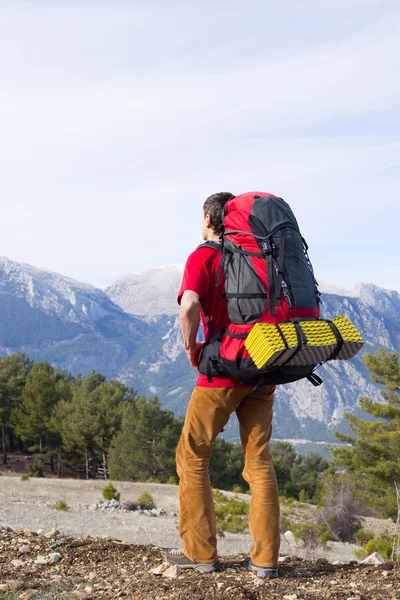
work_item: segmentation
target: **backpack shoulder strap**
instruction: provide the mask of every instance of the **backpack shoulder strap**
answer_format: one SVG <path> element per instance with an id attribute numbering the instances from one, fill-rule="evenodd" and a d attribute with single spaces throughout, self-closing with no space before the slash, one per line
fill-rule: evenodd
<path id="1" fill-rule="evenodd" d="M 220 242 L 212 241 L 207 241 L 202 244 L 201 244 L 195 249 L 205 248 L 207 247 L 212 248 L 222 254 L 223 252 L 223 248 L 221 243 Z"/>

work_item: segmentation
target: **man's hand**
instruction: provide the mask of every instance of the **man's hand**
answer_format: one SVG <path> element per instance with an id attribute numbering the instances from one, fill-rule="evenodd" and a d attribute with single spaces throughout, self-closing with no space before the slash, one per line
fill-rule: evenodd
<path id="1" fill-rule="evenodd" d="M 199 360 L 201 351 L 204 345 L 204 342 L 196 342 L 193 346 L 189 348 L 185 348 L 186 353 L 189 361 L 192 366 L 196 368 L 198 368 L 199 364 Z"/>

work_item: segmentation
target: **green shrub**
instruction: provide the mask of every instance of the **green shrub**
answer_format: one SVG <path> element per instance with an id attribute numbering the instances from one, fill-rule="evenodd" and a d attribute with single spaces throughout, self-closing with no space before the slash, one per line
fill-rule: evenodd
<path id="1" fill-rule="evenodd" d="M 307 501 L 307 497 L 306 493 L 304 489 L 302 489 L 299 493 L 299 501 L 302 503 L 306 503 Z"/>
<path id="2" fill-rule="evenodd" d="M 39 478 L 43 477 L 43 468 L 41 459 L 39 459 L 35 457 L 32 463 L 26 465 L 26 472 L 29 478 L 30 477 L 35 477 Z"/>
<path id="3" fill-rule="evenodd" d="M 375 552 L 379 553 L 386 562 L 390 561 L 392 552 L 392 543 L 385 538 L 377 538 L 368 541 L 364 547 L 367 555 L 369 555 Z"/>
<path id="4" fill-rule="evenodd" d="M 228 497 L 220 492 L 219 490 L 213 490 L 213 495 L 215 507 L 215 512 L 217 527 L 218 531 L 226 531 L 234 533 L 238 533 L 247 529 L 248 527 L 248 522 L 249 504 L 244 501 L 240 501 L 237 496 L 232 497 Z"/>
<path id="5" fill-rule="evenodd" d="M 233 487 L 232 491 L 237 494 L 240 493 L 245 493 L 245 491 L 243 487 L 239 485 L 237 485 Z"/>
<path id="6" fill-rule="evenodd" d="M 22 482 L 23 481 L 29 481 L 30 478 L 29 477 L 28 473 L 23 473 L 20 478 Z"/>
<path id="7" fill-rule="evenodd" d="M 150 476 L 146 481 L 146 483 L 162 483 L 161 479 L 158 478 L 153 476 Z"/>
<path id="8" fill-rule="evenodd" d="M 354 539 L 361 545 L 367 544 L 370 540 L 374 539 L 375 536 L 373 532 L 362 529 L 359 529 L 354 535 Z"/>
<path id="9" fill-rule="evenodd" d="M 313 560 L 315 557 L 316 548 L 321 544 L 320 539 L 325 532 L 325 526 L 320 522 L 307 521 L 295 524 L 297 525 L 292 530 L 295 537 L 296 541 L 301 541 L 304 549 L 304 557 Z"/>
<path id="10" fill-rule="evenodd" d="M 102 494 L 104 499 L 106 500 L 110 500 L 114 499 L 118 501 L 119 501 L 120 497 L 120 494 L 111 482 L 110 483 L 106 485 L 103 489 Z"/>
<path id="11" fill-rule="evenodd" d="M 136 502 L 139 508 L 147 510 L 150 510 L 157 507 L 156 506 L 154 500 L 150 493 L 146 491 L 144 491 L 139 497 Z"/>
<path id="12" fill-rule="evenodd" d="M 60 498 L 52 507 L 53 509 L 63 511 L 68 511 L 69 509 L 69 508 L 65 501 L 61 499 Z"/>
<path id="13" fill-rule="evenodd" d="M 283 533 L 287 531 L 292 531 L 293 533 L 293 529 L 297 526 L 286 516 L 281 516 L 280 523 L 281 531 L 282 529 Z"/>
<path id="14" fill-rule="evenodd" d="M 330 531 L 329 530 L 325 530 L 318 538 L 319 544 L 324 545 L 328 542 L 333 540 L 334 539 Z"/>
<path id="15" fill-rule="evenodd" d="M 172 485 L 177 485 L 177 482 L 174 476 L 171 475 L 167 482 L 165 483 Z"/>

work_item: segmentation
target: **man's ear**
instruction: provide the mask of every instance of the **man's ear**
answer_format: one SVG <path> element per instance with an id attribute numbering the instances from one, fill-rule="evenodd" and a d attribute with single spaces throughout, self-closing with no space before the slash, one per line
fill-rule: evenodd
<path id="1" fill-rule="evenodd" d="M 210 214 L 208 213 L 206 214 L 205 215 L 205 224 L 208 229 L 210 229 L 212 228 Z"/>

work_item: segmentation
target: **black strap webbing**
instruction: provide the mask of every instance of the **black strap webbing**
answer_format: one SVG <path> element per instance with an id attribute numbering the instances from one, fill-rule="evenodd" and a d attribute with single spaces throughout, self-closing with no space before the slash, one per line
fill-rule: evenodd
<path id="1" fill-rule="evenodd" d="M 275 316 L 275 278 L 273 264 L 273 260 L 272 255 L 266 256 L 267 274 L 268 287 L 269 305 L 269 312 L 271 316 Z"/>
<path id="2" fill-rule="evenodd" d="M 209 315 L 207 310 L 206 309 L 205 304 L 201 299 L 200 301 L 201 305 L 207 324 L 208 331 L 211 338 L 215 335 L 212 323 Z"/>
<path id="3" fill-rule="evenodd" d="M 323 383 L 323 381 L 319 376 L 314 373 L 311 373 L 311 374 L 307 376 L 308 381 L 310 381 L 313 385 L 317 387 Z"/>
<path id="4" fill-rule="evenodd" d="M 261 258 L 265 258 L 263 253 L 248 251 L 240 247 L 233 247 L 233 245 L 232 244 L 232 248 L 229 249 L 230 252 L 244 255 L 248 256 L 252 256 Z"/>
<path id="5" fill-rule="evenodd" d="M 256 293 L 226 293 L 225 291 L 225 297 L 229 299 L 230 298 L 236 298 L 243 299 L 250 298 L 248 299 L 257 298 L 267 298 L 267 294 L 262 292 Z"/>
<path id="6" fill-rule="evenodd" d="M 294 321 L 293 321 L 296 331 L 297 339 L 298 343 L 294 351 L 289 357 L 286 361 L 283 362 L 281 366 L 284 366 L 288 364 L 297 354 L 301 349 L 303 345 L 303 344 L 307 344 L 307 339 L 303 331 L 298 322 Z"/>
<path id="7" fill-rule="evenodd" d="M 230 330 L 225 330 L 225 334 L 230 337 L 235 338 L 241 339 L 245 339 L 248 337 L 248 333 L 238 334 L 228 331 Z"/>
<path id="8" fill-rule="evenodd" d="M 284 253 L 285 239 L 284 230 L 282 229 L 280 233 L 280 242 L 278 262 L 278 274 L 275 292 L 275 302 L 276 306 L 281 306 L 280 294 L 282 285 L 284 264 Z"/>
<path id="9" fill-rule="evenodd" d="M 330 326 L 335 336 L 337 343 L 335 348 L 331 355 L 327 360 L 332 360 L 336 358 L 343 346 L 344 342 L 343 338 L 340 332 L 334 323 L 330 320 L 326 320 Z"/>
<path id="10" fill-rule="evenodd" d="M 212 383 L 213 379 L 212 380 L 211 361 L 211 356 L 207 362 L 206 366 L 207 376 L 208 383 Z"/>

